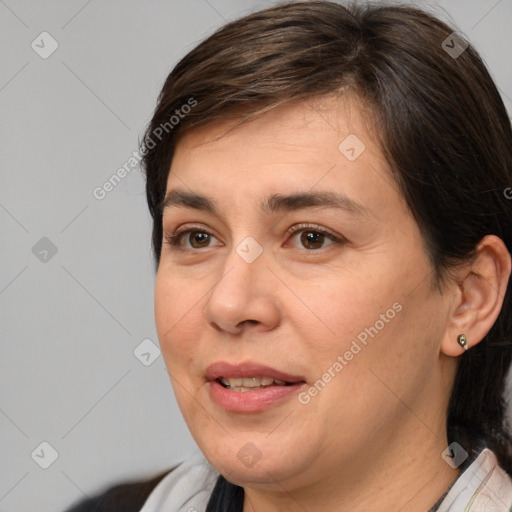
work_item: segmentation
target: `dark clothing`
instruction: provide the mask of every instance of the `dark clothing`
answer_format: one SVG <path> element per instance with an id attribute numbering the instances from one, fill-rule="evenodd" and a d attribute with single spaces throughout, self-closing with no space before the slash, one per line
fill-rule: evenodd
<path id="1" fill-rule="evenodd" d="M 223 476 L 219 476 L 207 506 L 206 512 L 243 512 L 244 492 L 243 488 L 235 485 L 227 481 Z"/>

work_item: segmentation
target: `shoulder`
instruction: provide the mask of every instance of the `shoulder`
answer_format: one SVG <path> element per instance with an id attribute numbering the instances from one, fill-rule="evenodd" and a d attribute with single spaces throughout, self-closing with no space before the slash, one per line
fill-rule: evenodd
<path id="1" fill-rule="evenodd" d="M 159 512 L 163 510 L 171 512 L 179 509 L 190 500 L 200 503 L 204 500 L 198 501 L 198 497 L 206 498 L 206 503 L 218 475 L 209 465 L 202 455 L 195 454 L 174 467 L 148 479 L 141 481 L 121 483 L 110 488 L 96 496 L 82 501 L 65 512 Z"/>

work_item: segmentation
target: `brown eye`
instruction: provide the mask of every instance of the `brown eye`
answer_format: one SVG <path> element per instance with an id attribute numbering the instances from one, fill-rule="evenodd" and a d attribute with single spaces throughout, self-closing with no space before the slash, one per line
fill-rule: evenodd
<path id="1" fill-rule="evenodd" d="M 203 248 L 208 246 L 210 242 L 210 234 L 205 232 L 199 231 L 190 231 L 188 237 L 188 241 L 191 247 L 196 249 L 199 248 Z"/>
<path id="2" fill-rule="evenodd" d="M 325 241 L 325 234 L 317 231 L 303 231 L 300 236 L 300 240 L 302 245 L 307 249 L 318 249 L 322 247 Z"/>
<path id="3" fill-rule="evenodd" d="M 164 240 L 169 246 L 171 250 L 182 251 L 193 251 L 222 245 L 216 237 L 204 229 L 197 229 L 192 228 L 186 229 L 179 230 L 171 234 L 164 234 Z"/>
<path id="4" fill-rule="evenodd" d="M 345 238 L 336 235 L 324 229 L 320 226 L 315 224 L 306 224 L 302 223 L 294 226 L 287 231 L 289 238 L 287 241 L 286 246 L 301 250 L 312 251 L 310 252 L 326 249 L 330 246 L 335 244 L 342 245 L 346 242 Z"/>

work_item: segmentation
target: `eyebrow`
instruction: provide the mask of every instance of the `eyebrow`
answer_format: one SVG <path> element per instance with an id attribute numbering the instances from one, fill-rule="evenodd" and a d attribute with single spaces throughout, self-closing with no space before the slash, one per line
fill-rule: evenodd
<path id="1" fill-rule="evenodd" d="M 260 207 L 265 213 L 270 214 L 281 212 L 289 212 L 298 210 L 303 208 L 314 207 L 338 208 L 354 214 L 363 215 L 368 215 L 369 211 L 367 208 L 343 194 L 327 191 L 321 191 L 311 192 L 305 192 L 293 193 L 288 195 L 278 194 L 273 194 L 261 203 Z M 210 197 L 181 190 L 173 190 L 168 192 L 160 204 L 160 212 L 172 207 L 181 207 L 195 209 L 216 215 L 219 215 L 219 210 L 214 200 Z"/>

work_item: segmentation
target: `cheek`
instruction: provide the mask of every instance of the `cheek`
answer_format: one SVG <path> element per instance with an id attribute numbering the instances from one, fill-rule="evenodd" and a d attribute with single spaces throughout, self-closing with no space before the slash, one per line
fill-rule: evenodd
<path id="1" fill-rule="evenodd" d="M 185 420 L 189 424 L 193 424 L 197 409 L 197 403 L 192 398 L 195 393 L 198 382 L 194 377 L 194 358 L 196 354 L 193 349 L 197 345 L 198 335 L 198 312 L 202 306 L 202 302 L 198 302 L 197 287 L 183 286 L 180 282 L 179 277 L 168 278 L 159 271 L 155 283 L 155 316 L 157 332 L 164 361 L 174 392 L 178 405 Z"/>
<path id="2" fill-rule="evenodd" d="M 358 387 L 370 392 L 371 386 L 382 387 L 369 368 L 400 386 L 408 379 L 414 380 L 414 367 L 417 371 L 417 360 L 426 360 L 431 362 L 436 353 L 432 346 L 432 340 L 436 337 L 435 330 L 429 318 L 439 318 L 438 301 L 431 293 L 428 278 L 420 282 L 419 274 L 428 274 L 427 266 L 418 264 L 413 272 L 410 263 L 400 265 L 390 258 L 375 265 L 365 264 L 346 273 L 346 268 L 337 270 L 342 277 L 335 281 L 325 281 L 314 290 L 308 289 L 307 304 L 313 313 L 306 311 L 300 303 L 293 307 L 293 323 L 300 327 L 301 339 L 308 345 L 306 350 L 314 373 L 320 377 L 334 365 L 340 355 L 342 368 L 337 375 L 343 375 L 332 388 L 343 387 L 343 396 L 358 382 Z"/>
<path id="3" fill-rule="evenodd" d="M 159 270 L 155 283 L 155 317 L 157 332 L 164 359 L 168 369 L 177 372 L 187 367 L 191 357 L 191 340 L 197 339 L 197 334 L 199 327 L 198 323 L 201 317 L 198 313 L 204 305 L 200 298 L 205 294 L 198 293 L 198 286 L 182 286 L 179 277 L 168 278 Z"/>
<path id="4" fill-rule="evenodd" d="M 331 297 L 330 302 L 337 305 L 331 320 L 335 326 L 337 340 L 330 348 L 324 345 L 324 355 L 315 350 L 313 357 L 318 357 L 317 369 L 324 372 L 341 356 L 342 369 L 325 395 L 325 400 L 345 404 L 343 415 L 353 415 L 355 420 L 367 417 L 377 422 L 390 417 L 390 411 L 399 410 L 402 403 L 412 404 L 422 395 L 423 389 L 428 383 L 439 353 L 437 345 L 440 336 L 443 314 L 442 303 L 435 293 L 431 293 L 429 281 L 425 282 L 410 293 L 405 279 L 397 281 L 401 286 L 393 286 L 392 282 L 375 284 L 374 288 L 352 294 L 349 300 L 341 295 Z M 331 411 L 334 416 L 342 413 Z"/>
<path id="5" fill-rule="evenodd" d="M 320 344 L 335 351 L 339 351 L 356 339 L 365 340 L 369 335 L 367 330 L 373 331 L 377 322 L 377 331 L 381 331 L 398 316 L 396 309 L 400 309 L 400 294 L 394 278 L 388 272 L 387 279 L 375 279 L 361 273 L 354 273 L 336 281 L 332 280 L 326 280 L 322 287 L 315 290 L 314 294 L 308 292 L 306 302 L 312 312 L 306 312 L 301 304 L 294 307 L 294 317 L 302 326 L 302 335 L 307 338 L 309 333 L 322 334 Z"/>

